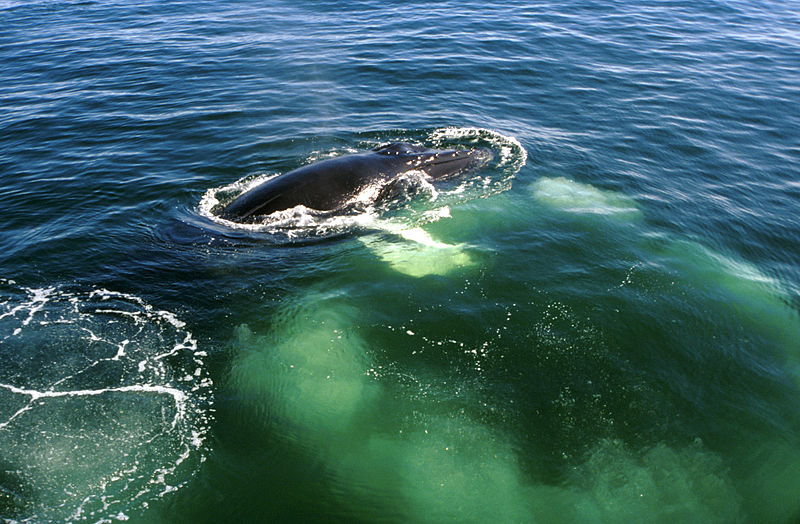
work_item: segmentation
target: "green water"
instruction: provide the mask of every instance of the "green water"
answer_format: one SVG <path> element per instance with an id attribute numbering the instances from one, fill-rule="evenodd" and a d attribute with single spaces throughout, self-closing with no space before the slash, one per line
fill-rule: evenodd
<path id="1" fill-rule="evenodd" d="M 797 422 L 796 341 L 800 339 L 800 322 L 778 283 L 743 261 L 715 252 L 696 241 L 654 231 L 632 198 L 559 177 L 541 179 L 513 196 L 499 195 L 456 208 L 446 217 L 421 229 L 429 234 L 424 244 L 405 238 L 381 238 L 382 250 L 395 249 L 393 260 L 355 248 L 301 292 L 281 301 L 270 318 L 249 320 L 234 331 L 232 370 L 224 389 L 250 401 L 248 435 L 270 434 L 336 488 L 326 494 L 346 517 L 427 522 L 460 521 L 622 522 L 643 519 L 655 522 L 736 522 L 757 514 L 766 521 L 789 519 L 800 484 L 800 450 L 795 445 Z M 441 255 L 464 263 L 441 264 Z"/>
<path id="2" fill-rule="evenodd" d="M 0 522 L 206 523 L 281 522 L 795 523 L 800 521 L 800 146 L 800 12 L 795 1 L 504 2 L 500 1 L 187 1 L 0 0 L 0 398 Z M 220 219 L 218 210 L 245 188 L 299 167 L 398 141 L 439 149 L 485 147 L 496 155 L 487 167 L 438 184 L 409 173 L 390 203 L 364 199 L 345 212 L 319 213 L 296 207 L 245 226 Z"/>

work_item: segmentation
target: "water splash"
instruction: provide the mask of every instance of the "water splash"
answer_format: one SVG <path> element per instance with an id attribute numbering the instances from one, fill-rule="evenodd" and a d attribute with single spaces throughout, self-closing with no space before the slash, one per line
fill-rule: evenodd
<path id="1" fill-rule="evenodd" d="M 300 206 L 272 213 L 259 222 L 242 224 L 223 219 L 216 213 L 238 195 L 276 176 L 268 174 L 247 177 L 227 185 L 207 190 L 197 207 L 200 215 L 226 228 L 279 243 L 311 240 L 356 232 L 360 241 L 392 269 L 409 276 L 444 275 L 454 271 L 479 265 L 478 259 L 464 244 L 450 244 L 434 238 L 424 227 L 428 224 L 450 217 L 450 207 L 506 190 L 527 159 L 527 152 L 516 139 L 491 130 L 475 128 L 447 127 L 432 130 L 418 139 L 434 148 L 484 147 L 494 151 L 497 159 L 487 168 L 444 184 L 432 185 L 424 173 L 412 171 L 386 185 L 369 186 L 355 196 L 343 211 L 323 212 Z M 395 136 L 384 134 L 363 139 L 358 148 L 338 149 L 334 152 L 315 151 L 310 154 L 307 163 L 371 148 L 392 141 L 409 140 L 396 132 Z M 391 194 L 390 199 L 379 198 Z"/>

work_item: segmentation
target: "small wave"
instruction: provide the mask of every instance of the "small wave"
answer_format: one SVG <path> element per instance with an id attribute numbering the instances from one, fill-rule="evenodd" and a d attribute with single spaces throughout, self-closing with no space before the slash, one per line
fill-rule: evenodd
<path id="1" fill-rule="evenodd" d="M 0 488 L 14 494 L 9 507 L 2 506 L 3 514 L 22 522 L 128 519 L 128 514 L 183 486 L 199 467 L 209 423 L 212 383 L 206 371 L 205 356 L 183 322 L 172 313 L 154 308 L 137 296 L 101 289 L 74 291 L 57 287 L 25 288 L 8 279 L 0 279 L 0 356 L 5 364 L 0 371 L 0 436 L 4 443 L 0 460 L 3 470 Z"/>

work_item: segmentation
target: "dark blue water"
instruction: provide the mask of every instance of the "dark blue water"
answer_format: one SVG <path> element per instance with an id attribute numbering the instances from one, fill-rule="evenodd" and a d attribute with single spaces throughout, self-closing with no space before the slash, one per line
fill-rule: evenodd
<path id="1" fill-rule="evenodd" d="M 158 522 L 324 521 L 329 522 L 796 522 L 800 515 L 800 11 L 794 2 L 463 2 L 108 2 L 0 1 L 0 520 L 15 522 L 115 521 Z M 358 213 L 321 215 L 300 207 L 244 226 L 218 218 L 219 206 L 261 180 L 319 160 L 366 150 L 396 140 L 438 148 L 488 147 L 496 158 L 486 169 L 439 186 L 418 178 L 409 199 L 391 208 L 367 205 Z"/>

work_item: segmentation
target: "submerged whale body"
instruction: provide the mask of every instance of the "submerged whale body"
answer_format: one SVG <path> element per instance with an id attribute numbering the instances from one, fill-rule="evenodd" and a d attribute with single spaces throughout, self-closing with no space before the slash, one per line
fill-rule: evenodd
<path id="1" fill-rule="evenodd" d="M 421 171 L 434 180 L 446 179 L 468 171 L 481 168 L 494 157 L 489 149 L 479 148 L 468 150 L 436 150 L 406 143 L 392 143 L 370 151 L 326 160 L 299 168 L 273 178 L 242 194 L 225 207 L 221 214 L 224 219 L 240 222 L 252 221 L 256 217 L 291 208 L 300 205 L 319 211 L 331 211 L 341 208 L 367 187 L 374 184 L 386 184 L 404 173 L 411 171 Z"/>

